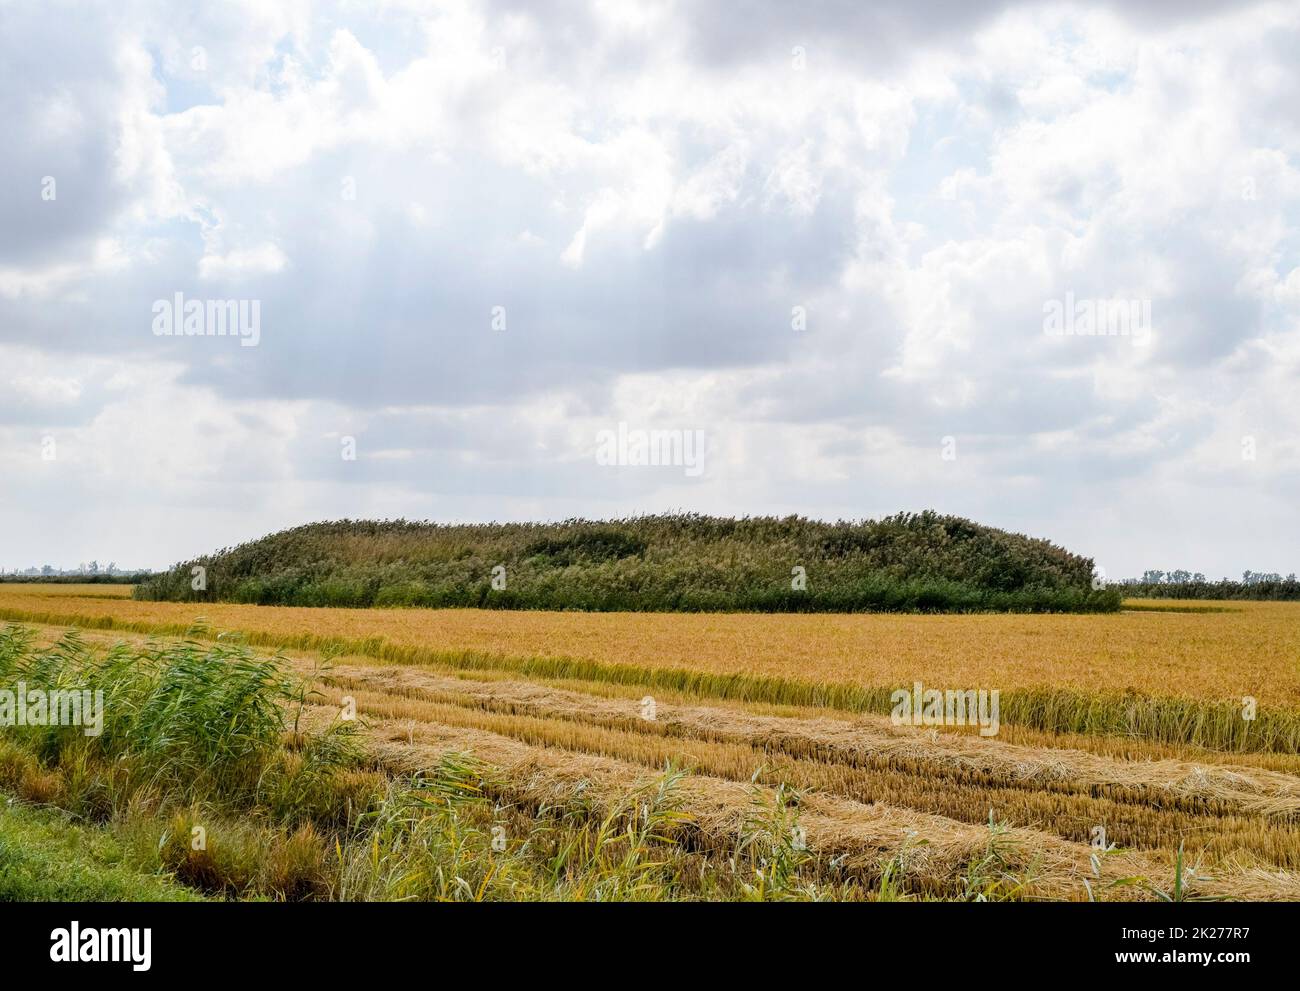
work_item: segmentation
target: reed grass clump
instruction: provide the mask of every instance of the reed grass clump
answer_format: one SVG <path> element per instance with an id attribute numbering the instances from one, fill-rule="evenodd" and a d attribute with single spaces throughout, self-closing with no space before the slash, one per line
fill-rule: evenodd
<path id="1" fill-rule="evenodd" d="M 871 521 L 827 523 L 798 517 L 728 519 L 689 514 L 639 517 L 609 521 L 451 526 L 403 521 L 338 521 L 298 527 L 187 562 L 140 582 L 133 593 L 138 599 L 336 607 L 455 607 L 600 611 L 763 612 L 1105 612 L 1119 609 L 1119 593 L 1092 587 L 1093 562 L 1046 542 L 926 511 Z M 195 568 L 203 568 L 203 581 L 195 588 Z"/>
<path id="2" fill-rule="evenodd" d="M 36 648 L 31 630 L 11 625 L 0 631 L 0 687 L 22 686 L 26 694 L 76 693 L 87 705 L 76 723 L 50 718 L 7 727 L 0 742 L 0 783 L 32 801 L 51 800 L 78 813 L 103 819 L 143 799 L 159 810 L 207 802 L 225 808 L 267 807 L 284 823 L 298 824 L 336 814 L 340 794 L 361 799 L 366 785 L 353 728 L 340 723 L 286 748 L 290 707 L 305 703 L 309 689 L 277 659 L 257 656 L 246 646 L 184 642 L 117 643 L 106 650 L 93 650 L 75 629 L 47 647 Z"/>

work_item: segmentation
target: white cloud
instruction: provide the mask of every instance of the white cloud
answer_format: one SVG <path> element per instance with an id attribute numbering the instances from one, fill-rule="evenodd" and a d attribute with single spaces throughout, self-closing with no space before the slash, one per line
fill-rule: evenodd
<path id="1" fill-rule="evenodd" d="M 253 247 L 233 250 L 223 254 L 207 254 L 199 260 L 199 274 L 201 279 L 224 280 L 239 280 L 250 275 L 273 274 L 282 271 L 288 263 L 287 257 L 275 244 L 265 243 Z"/>

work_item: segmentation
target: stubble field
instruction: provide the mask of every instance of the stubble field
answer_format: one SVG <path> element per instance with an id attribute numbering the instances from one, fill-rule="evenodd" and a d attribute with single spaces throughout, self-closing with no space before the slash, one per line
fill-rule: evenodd
<path id="1" fill-rule="evenodd" d="M 366 751 L 386 778 L 417 774 L 466 753 L 493 770 L 492 801 L 519 810 L 567 809 L 577 798 L 606 809 L 670 770 L 680 819 L 664 832 L 675 852 L 706 865 L 733 864 L 760 806 L 767 826 L 798 839 L 780 843 L 801 882 L 788 890 L 837 897 L 1048 898 L 1054 899 L 1191 897 L 1285 899 L 1300 898 L 1300 606 L 1268 603 L 1190 604 L 1105 615 L 714 615 L 319 609 L 131 601 L 126 587 L 0 585 L 0 619 L 32 625 L 45 643 L 76 626 L 92 644 L 176 637 L 281 653 L 290 669 L 313 678 L 317 691 L 301 713 L 309 725 L 326 725 L 355 703 Z M 966 729 L 899 726 L 890 721 L 890 693 L 919 681 L 934 689 L 999 690 L 1002 720 L 994 738 Z M 724 896 L 686 886 L 664 896 Z"/>

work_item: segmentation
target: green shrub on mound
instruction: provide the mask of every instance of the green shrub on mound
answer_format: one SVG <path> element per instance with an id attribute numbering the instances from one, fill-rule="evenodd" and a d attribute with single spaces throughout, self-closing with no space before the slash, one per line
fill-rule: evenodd
<path id="1" fill-rule="evenodd" d="M 1119 592 L 1092 588 L 1093 562 L 1049 542 L 926 511 L 872 521 L 827 523 L 798 517 L 729 519 L 690 514 L 647 516 L 608 521 L 569 520 L 559 523 L 446 525 L 401 520 L 324 522 L 294 528 L 178 565 L 137 585 L 135 597 L 148 600 L 217 601 L 279 605 L 366 607 L 461 607 L 603 611 L 692 611 L 819 612 L 888 611 L 1113 611 L 1119 607 Z M 202 588 L 194 589 L 195 568 L 204 568 Z"/>

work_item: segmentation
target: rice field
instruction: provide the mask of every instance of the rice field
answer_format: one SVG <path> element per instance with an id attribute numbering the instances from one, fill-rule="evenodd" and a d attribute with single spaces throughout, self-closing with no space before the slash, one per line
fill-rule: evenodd
<path id="1" fill-rule="evenodd" d="M 1054 687 L 1103 688 L 1208 699 L 1235 699 L 1249 693 L 1271 704 L 1300 706 L 1300 605 L 1282 602 L 1198 603 L 1129 603 L 1135 610 L 1101 615 L 732 614 L 491 612 L 482 610 L 358 609 L 149 602 L 131 601 L 129 586 L 28 585 L 0 584 L 0 618 L 156 631 L 183 631 L 200 617 L 216 628 L 258 634 L 270 646 L 311 645 L 313 639 L 358 643 L 379 639 L 391 647 L 474 652 L 520 657 L 562 657 L 649 669 L 684 668 L 719 675 L 736 674 L 879 685 L 916 678 L 935 683 L 996 684 L 1004 689 Z"/>
<path id="2" fill-rule="evenodd" d="M 0 585 L 0 620 L 30 624 L 47 643 L 73 625 L 94 645 L 177 637 L 280 653 L 285 664 L 316 686 L 303 714 L 304 726 L 327 726 L 353 705 L 373 774 L 396 781 L 469 755 L 495 771 L 485 793 L 495 807 L 513 809 L 512 837 L 540 816 L 600 816 L 672 774 L 672 822 L 654 842 L 670 841 L 675 873 L 659 896 L 734 897 L 753 884 L 700 888 L 683 877 L 735 869 L 737 844 L 750 841 L 757 806 L 794 867 L 775 889 L 795 897 L 1096 900 L 1161 898 L 1176 890 L 1190 897 L 1278 900 L 1300 899 L 1300 606 L 1287 603 L 1190 604 L 1101 615 L 715 615 L 315 609 L 132 601 L 127 587 Z M 1001 690 L 1001 726 L 994 737 L 966 728 L 905 726 L 890 719 L 890 690 L 918 681 L 937 687 Z M 393 889 L 353 876 L 309 891 L 382 897 Z M 1242 719 L 1243 696 L 1257 701 L 1255 720 Z"/>
<path id="3" fill-rule="evenodd" d="M 132 601 L 127 587 L 0 585 L 0 619 L 161 634 L 182 634 L 201 618 L 211 629 L 240 631 L 252 644 L 278 649 L 330 649 L 405 664 L 443 663 L 470 669 L 503 668 L 527 675 L 634 684 L 710 697 L 888 713 L 892 691 L 918 682 L 942 687 L 1000 689 L 1004 722 L 1022 729 L 1108 734 L 1242 751 L 1300 753 L 1300 605 L 1289 603 L 1182 604 L 1159 612 L 1148 607 L 1116 614 L 814 615 L 508 612 L 461 610 L 304 608 Z M 1256 700 L 1255 720 L 1240 719 L 1243 697 Z"/>

